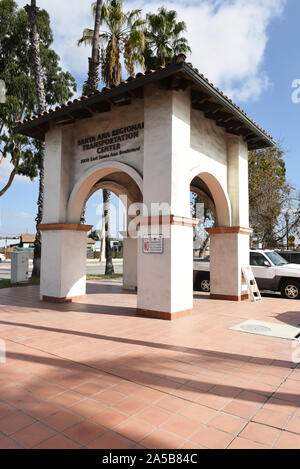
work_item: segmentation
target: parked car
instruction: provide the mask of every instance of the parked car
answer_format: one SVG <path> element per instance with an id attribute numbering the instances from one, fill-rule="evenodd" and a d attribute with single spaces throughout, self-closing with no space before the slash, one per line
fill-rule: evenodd
<path id="1" fill-rule="evenodd" d="M 278 254 L 290 263 L 296 264 L 300 264 L 300 251 L 279 251 Z"/>
<path id="2" fill-rule="evenodd" d="M 300 265 L 289 263 L 275 251 L 267 250 L 250 250 L 250 264 L 257 282 L 259 289 L 277 292 L 281 292 L 282 296 L 286 298 L 293 299 L 300 298 Z M 203 260 L 197 259 L 194 260 L 194 289 L 199 291 L 210 292 L 210 260 L 207 258 Z"/>
<path id="3" fill-rule="evenodd" d="M 6 259 L 5 255 L 0 253 L 0 263 L 5 261 Z"/>

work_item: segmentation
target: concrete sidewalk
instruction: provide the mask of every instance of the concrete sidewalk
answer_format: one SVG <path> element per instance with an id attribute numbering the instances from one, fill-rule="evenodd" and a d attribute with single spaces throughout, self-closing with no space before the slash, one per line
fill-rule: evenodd
<path id="1" fill-rule="evenodd" d="M 300 351 L 292 347 L 292 341 L 242 333 L 229 329 L 247 319 L 252 319 L 296 326 L 300 323 L 300 303 L 281 299 L 265 298 L 259 303 L 235 303 L 211 300 L 205 295 L 195 294 L 195 315 L 172 322 L 135 317 L 136 294 L 122 291 L 121 285 L 111 283 L 89 282 L 86 300 L 71 304 L 60 305 L 40 302 L 38 287 L 0 290 L 0 337 L 6 344 L 6 364 L 0 364 L 0 448 L 164 448 L 227 448 L 231 449 L 300 448 L 300 368 L 292 359 L 300 356 Z"/>

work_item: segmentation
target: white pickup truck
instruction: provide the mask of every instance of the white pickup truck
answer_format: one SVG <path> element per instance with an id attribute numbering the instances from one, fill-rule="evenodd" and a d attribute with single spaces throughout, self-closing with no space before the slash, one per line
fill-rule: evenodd
<path id="1" fill-rule="evenodd" d="M 250 250 L 250 264 L 260 290 L 265 290 L 277 292 L 281 292 L 282 296 L 286 298 L 293 299 L 300 298 L 300 264 L 290 264 L 276 252 L 271 250 Z M 199 291 L 210 292 L 210 260 L 207 256 L 205 259 L 194 259 L 194 289 Z"/>

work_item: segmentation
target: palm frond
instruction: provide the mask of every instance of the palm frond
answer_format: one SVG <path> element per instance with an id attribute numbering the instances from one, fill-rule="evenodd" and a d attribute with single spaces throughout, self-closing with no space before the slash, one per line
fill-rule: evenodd
<path id="1" fill-rule="evenodd" d="M 88 45 L 92 45 L 93 35 L 93 30 L 88 28 L 84 30 L 83 33 L 82 37 L 78 40 L 77 45 L 80 46 L 81 44 Z"/>

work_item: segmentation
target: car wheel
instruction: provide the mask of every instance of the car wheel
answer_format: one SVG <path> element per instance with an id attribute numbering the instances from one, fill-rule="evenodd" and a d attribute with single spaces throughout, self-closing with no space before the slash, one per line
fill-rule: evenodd
<path id="1" fill-rule="evenodd" d="M 283 297 L 290 299 L 296 299 L 300 297 L 300 286 L 297 282 L 290 280 L 292 281 L 288 281 L 284 282 L 281 288 L 281 293 Z"/>
<path id="2" fill-rule="evenodd" d="M 202 279 L 200 282 L 200 291 L 209 293 L 210 291 L 210 280 L 208 279 Z"/>

